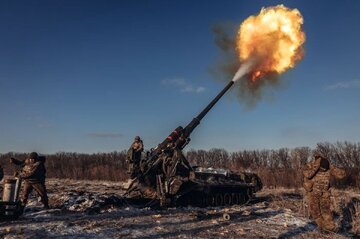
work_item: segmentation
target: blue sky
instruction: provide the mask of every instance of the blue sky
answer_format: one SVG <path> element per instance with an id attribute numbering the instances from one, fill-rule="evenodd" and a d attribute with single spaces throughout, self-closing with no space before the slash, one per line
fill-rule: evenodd
<path id="1" fill-rule="evenodd" d="M 262 7 L 280 4 L 300 10 L 304 18 L 304 30 L 307 36 L 304 59 L 292 70 L 282 76 L 282 87 L 271 89 L 269 94 L 252 109 L 248 110 L 231 93 L 223 98 L 204 119 L 200 126 L 193 132 L 192 140 L 188 148 L 203 149 L 218 147 L 230 150 L 308 146 L 313 147 L 318 142 L 344 140 L 360 142 L 360 46 L 360 1 L 258 1 L 254 0 L 242 1 L 74 1 L 67 0 L 32 1 L 1 0 L 0 8 L 0 153 L 12 151 L 38 151 L 42 153 L 51 153 L 59 151 L 94 152 L 103 152 L 126 149 L 137 134 L 144 138 L 145 148 L 156 146 L 178 125 L 185 125 L 224 87 L 224 83 L 214 79 L 209 70 L 219 59 L 220 53 L 214 42 L 212 27 L 221 22 L 231 22 L 239 24 L 250 15 L 257 14 Z"/>

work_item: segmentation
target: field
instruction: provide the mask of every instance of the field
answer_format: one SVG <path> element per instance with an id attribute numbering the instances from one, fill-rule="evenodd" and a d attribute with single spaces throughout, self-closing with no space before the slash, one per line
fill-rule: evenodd
<path id="1" fill-rule="evenodd" d="M 7 222 L 0 222 L 0 237 L 8 239 L 13 238 L 153 238 L 291 238 L 360 238 L 360 192 L 348 190 L 333 190 L 333 206 L 336 220 L 341 227 L 340 233 L 320 232 L 307 216 L 306 204 L 303 199 L 301 190 L 272 189 L 266 188 L 257 194 L 257 198 L 253 202 L 243 206 L 204 208 L 187 207 L 158 210 L 147 208 L 139 208 L 129 205 L 121 198 L 123 183 L 119 182 L 70 180 L 60 179 L 51 179 L 47 181 L 51 210 L 41 210 L 41 205 L 35 197 L 31 199 L 23 217 L 17 221 Z M 230 219 L 223 218 L 225 213 Z"/>

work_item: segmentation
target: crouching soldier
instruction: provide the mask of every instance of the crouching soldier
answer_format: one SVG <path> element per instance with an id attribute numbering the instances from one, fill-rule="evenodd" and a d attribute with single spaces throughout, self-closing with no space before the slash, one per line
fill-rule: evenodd
<path id="1" fill-rule="evenodd" d="M 23 161 L 11 158 L 11 162 L 17 165 L 23 166 L 18 175 L 23 181 L 23 188 L 21 201 L 24 208 L 27 203 L 29 195 L 34 189 L 41 198 L 41 202 L 43 203 L 45 209 L 49 209 L 47 193 L 45 183 L 46 171 L 44 163 L 45 163 L 45 157 L 39 157 L 36 152 L 32 152 L 27 159 Z"/>
<path id="2" fill-rule="evenodd" d="M 314 160 L 307 164 L 303 172 L 304 176 L 304 187 L 306 191 L 307 199 L 309 206 L 310 217 L 315 221 L 319 228 L 330 231 L 336 231 L 337 227 L 333 219 L 332 212 L 330 208 L 331 204 L 330 197 L 330 185 L 329 183 L 331 175 L 339 179 L 343 179 L 346 175 L 345 171 L 334 166 L 330 164 L 329 160 L 320 154 L 315 154 Z"/>

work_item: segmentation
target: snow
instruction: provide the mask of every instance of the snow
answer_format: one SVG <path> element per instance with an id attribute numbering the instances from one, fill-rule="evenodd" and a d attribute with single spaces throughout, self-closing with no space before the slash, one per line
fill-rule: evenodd
<path id="1" fill-rule="evenodd" d="M 42 205 L 35 196 L 30 200 L 24 215 L 18 221 L 0 222 L 0 237 L 8 239 L 14 238 L 106 238 L 229 238 L 329 238 L 327 234 L 320 232 L 312 222 L 301 214 L 299 210 L 294 210 L 303 203 L 300 199 L 288 198 L 283 199 L 289 207 L 284 207 L 282 202 L 277 201 L 276 197 L 243 206 L 200 208 L 193 207 L 173 208 L 158 210 L 147 208 L 137 208 L 126 204 L 121 197 L 123 191 L 120 183 L 109 182 L 64 180 L 48 180 L 49 197 L 51 209 L 42 211 Z M 348 235 L 344 234 L 331 234 L 331 238 L 347 238 Z M 224 212 L 230 216 L 229 221 L 223 217 Z M 263 196 L 274 192 L 265 192 Z M 291 207 L 291 203 L 296 206 Z"/>

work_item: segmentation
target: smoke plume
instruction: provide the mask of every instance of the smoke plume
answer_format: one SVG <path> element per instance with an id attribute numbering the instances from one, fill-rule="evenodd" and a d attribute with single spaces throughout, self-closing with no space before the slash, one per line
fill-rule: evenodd
<path id="1" fill-rule="evenodd" d="M 282 5 L 272 7 L 262 8 L 258 15 L 248 17 L 240 26 L 237 31 L 233 24 L 217 24 L 213 29 L 215 37 L 215 42 L 221 51 L 221 61 L 212 71 L 217 78 L 227 81 L 238 81 L 237 86 L 237 93 L 242 103 L 249 107 L 253 106 L 271 90 L 280 85 L 279 76 L 289 69 L 294 67 L 298 61 L 302 59 L 304 54 L 303 45 L 305 41 L 305 34 L 302 30 L 303 19 L 301 13 L 296 9 L 290 9 Z"/>
<path id="2" fill-rule="evenodd" d="M 266 92 L 267 87 L 275 87 L 279 85 L 279 79 L 277 75 L 268 76 L 271 80 L 271 84 L 267 83 L 267 80 L 261 80 L 255 83 L 251 79 L 249 73 L 256 62 L 255 58 L 244 62 L 240 62 L 236 50 L 236 37 L 238 24 L 227 22 L 225 23 L 219 23 L 213 26 L 212 31 L 214 35 L 214 40 L 216 45 L 220 51 L 219 59 L 217 61 L 210 69 L 210 73 L 214 76 L 215 80 L 227 83 L 231 80 L 236 83 L 232 92 L 247 109 L 250 109 L 256 106 L 257 102 L 263 98 L 266 93 L 271 94 L 271 91 Z"/>

